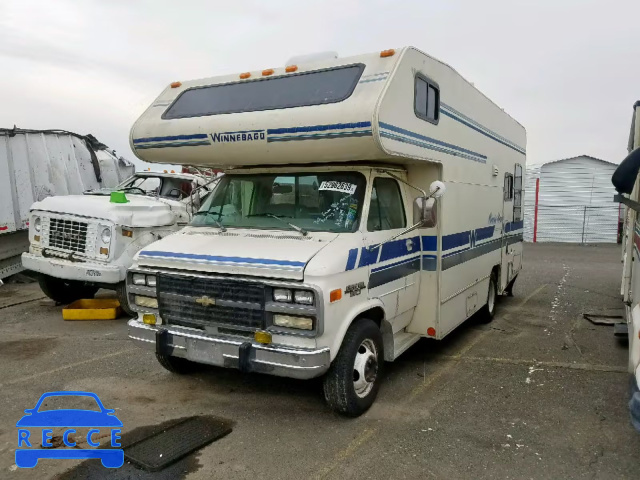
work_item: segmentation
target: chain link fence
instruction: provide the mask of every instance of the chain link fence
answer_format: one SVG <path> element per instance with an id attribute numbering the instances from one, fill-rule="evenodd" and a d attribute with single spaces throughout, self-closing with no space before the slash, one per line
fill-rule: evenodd
<path id="1" fill-rule="evenodd" d="M 561 242 L 586 244 L 593 243 L 614 243 L 619 242 L 620 226 L 622 222 L 619 205 L 613 203 L 609 206 L 569 205 L 538 205 L 536 210 L 535 206 L 525 206 L 525 213 L 524 240 L 531 242 Z"/>

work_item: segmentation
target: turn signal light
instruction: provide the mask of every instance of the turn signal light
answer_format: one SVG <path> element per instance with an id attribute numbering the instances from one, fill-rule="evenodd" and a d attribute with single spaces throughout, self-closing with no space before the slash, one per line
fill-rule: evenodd
<path id="1" fill-rule="evenodd" d="M 132 230 L 124 229 L 123 227 L 122 232 L 122 236 L 131 238 L 133 236 L 133 232 Z"/>
<path id="2" fill-rule="evenodd" d="M 251 73 L 249 72 L 244 72 L 246 73 L 241 73 L 239 76 L 240 79 L 246 79 L 250 77 L 251 75 Z"/>
<path id="3" fill-rule="evenodd" d="M 342 296 L 342 291 L 341 289 L 337 289 L 330 292 L 330 302 L 332 303 L 336 301 L 341 300 Z"/>
<path id="4" fill-rule="evenodd" d="M 35 242 L 39 242 L 40 240 L 40 235 L 34 235 L 34 240 Z"/>
<path id="5" fill-rule="evenodd" d="M 108 255 L 109 253 L 109 249 L 104 247 L 101 247 L 100 250 L 100 254 L 103 255 Z"/>
<path id="6" fill-rule="evenodd" d="M 384 50 L 380 52 L 380 57 L 384 58 L 387 57 L 393 56 L 395 54 L 395 50 L 393 49 L 387 49 L 389 50 Z"/>
<path id="7" fill-rule="evenodd" d="M 143 323 L 149 325 L 155 325 L 156 323 L 156 316 L 153 314 L 143 314 Z"/>
<path id="8" fill-rule="evenodd" d="M 254 339 L 259 343 L 264 344 L 270 344 L 272 341 L 272 337 L 271 333 L 264 331 L 256 331 L 254 335 Z"/>
<path id="9" fill-rule="evenodd" d="M 177 88 L 181 86 L 182 84 L 181 82 L 177 81 L 176 82 L 172 82 L 170 85 L 171 88 Z"/>
<path id="10" fill-rule="evenodd" d="M 285 70 L 287 73 L 291 73 L 297 71 L 298 68 L 297 65 L 290 65 L 285 68 Z"/>
<path id="11" fill-rule="evenodd" d="M 264 76 L 268 76 L 273 74 L 274 72 L 274 70 L 272 69 L 266 69 L 262 71 L 262 75 Z"/>

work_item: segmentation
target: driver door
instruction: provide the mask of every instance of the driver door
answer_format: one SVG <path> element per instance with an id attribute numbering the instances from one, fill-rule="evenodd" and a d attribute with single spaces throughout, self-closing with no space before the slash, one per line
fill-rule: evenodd
<path id="1" fill-rule="evenodd" d="M 368 287 L 369 297 L 381 299 L 385 306 L 387 317 L 393 325 L 394 332 L 403 329 L 408 323 L 412 315 L 401 315 L 410 311 L 416 306 L 418 295 L 421 247 L 420 238 L 414 230 L 391 241 L 387 241 L 408 227 L 407 209 L 402 187 L 395 179 L 384 176 L 373 177 L 368 217 L 366 221 L 365 246 L 362 256 L 369 266 L 369 283 Z M 382 244 L 373 249 L 365 248 Z"/>

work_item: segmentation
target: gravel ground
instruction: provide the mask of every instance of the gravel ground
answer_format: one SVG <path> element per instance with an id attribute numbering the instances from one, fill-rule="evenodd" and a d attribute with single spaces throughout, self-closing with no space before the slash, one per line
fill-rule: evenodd
<path id="1" fill-rule="evenodd" d="M 357 419 L 345 419 L 329 412 L 322 401 L 320 381 L 298 381 L 213 368 L 190 376 L 175 376 L 163 370 L 150 352 L 139 349 L 126 338 L 126 321 L 63 322 L 60 307 L 41 297 L 37 285 L 4 285 L 0 294 L 0 478 L 235 478 L 564 478 L 640 478 L 640 436 L 630 426 L 627 408 L 628 393 L 627 350 L 612 335 L 612 327 L 594 325 L 582 318 L 582 313 L 615 313 L 621 311 L 619 249 L 616 245 L 594 246 L 531 244 L 525 246 L 525 269 L 516 283 L 515 297 L 501 299 L 495 321 L 488 326 L 469 321 L 441 342 L 422 340 L 385 369 L 385 379 L 376 403 L 368 413 Z M 106 470 L 94 461 L 42 460 L 34 470 L 18 469 L 13 463 L 18 434 L 15 424 L 26 408 L 32 408 L 43 391 L 80 390 L 96 392 L 108 408 L 115 408 L 127 437 L 167 421 L 193 415 L 215 415 L 233 423 L 233 432 L 159 474 L 151 475 L 126 464 L 121 470 Z"/>

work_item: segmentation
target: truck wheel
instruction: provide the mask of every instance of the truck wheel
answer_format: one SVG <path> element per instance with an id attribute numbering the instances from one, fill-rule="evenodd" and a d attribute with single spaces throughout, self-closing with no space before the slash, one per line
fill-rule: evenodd
<path id="1" fill-rule="evenodd" d="M 324 393 L 327 403 L 334 411 L 347 416 L 356 417 L 367 411 L 374 401 L 377 395 L 381 379 L 381 369 L 383 361 L 383 346 L 382 337 L 379 327 L 370 319 L 361 319 L 350 326 L 345 336 L 339 351 L 324 379 Z"/>
<path id="2" fill-rule="evenodd" d="M 131 317 L 137 316 L 137 313 L 130 308 L 128 299 L 128 295 L 126 289 L 126 282 L 121 282 L 116 285 L 116 295 L 121 307 L 125 314 Z"/>
<path id="3" fill-rule="evenodd" d="M 156 357 L 161 366 L 172 373 L 179 374 L 186 374 L 195 372 L 201 369 L 201 365 L 183 358 L 162 354 L 156 353 Z"/>
<path id="4" fill-rule="evenodd" d="M 39 275 L 39 284 L 41 289 L 46 296 L 58 303 L 66 305 L 76 300 L 83 299 L 93 298 L 98 290 L 98 287 L 88 286 L 81 282 L 56 278 L 46 275 Z"/>
<path id="5" fill-rule="evenodd" d="M 482 323 L 487 323 L 491 322 L 494 318 L 496 310 L 497 288 L 497 280 L 496 273 L 492 271 L 489 281 L 489 286 L 487 296 L 487 302 L 480 312 L 479 318 Z"/>

